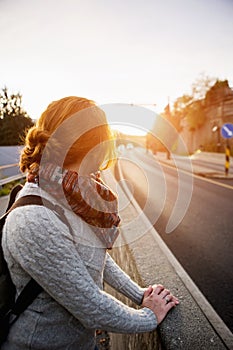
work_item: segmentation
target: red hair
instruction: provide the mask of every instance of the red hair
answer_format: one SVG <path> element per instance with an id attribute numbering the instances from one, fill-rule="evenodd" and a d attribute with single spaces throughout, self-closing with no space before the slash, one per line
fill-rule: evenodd
<path id="1" fill-rule="evenodd" d="M 105 143 L 103 159 L 101 168 L 107 168 L 115 158 L 115 152 L 113 139 L 113 134 L 107 122 L 104 112 L 96 105 L 94 101 L 78 97 L 72 96 L 63 98 L 57 101 L 52 102 L 42 114 L 35 126 L 28 130 L 25 140 L 25 146 L 21 154 L 20 163 L 20 168 L 23 172 L 27 171 L 38 172 L 40 163 L 43 153 L 46 147 L 46 156 L 49 161 L 54 160 L 56 153 L 58 157 L 60 153 L 66 146 L 69 146 L 64 158 L 64 168 L 75 161 L 82 161 L 86 154 L 101 143 Z M 51 138 L 62 126 L 68 124 L 72 120 L 71 116 L 78 116 L 71 125 L 71 129 L 67 130 L 63 128 L 58 139 L 52 141 L 52 147 L 49 146 Z M 70 134 L 73 137 L 79 133 L 79 134 L 73 141 L 71 145 L 69 145 Z M 78 112 L 85 110 L 86 111 L 79 117 Z M 51 152 L 51 147 L 54 151 Z"/>

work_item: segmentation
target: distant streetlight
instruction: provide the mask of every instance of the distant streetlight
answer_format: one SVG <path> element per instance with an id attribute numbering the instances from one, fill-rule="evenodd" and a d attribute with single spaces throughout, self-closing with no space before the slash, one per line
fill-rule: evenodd
<path id="1" fill-rule="evenodd" d="M 158 105 L 155 103 L 130 103 L 131 106 L 151 106 L 155 107 Z"/>
<path id="2" fill-rule="evenodd" d="M 221 129 L 218 124 L 214 124 L 212 128 L 212 132 L 217 132 L 217 152 L 220 152 L 221 143 L 220 138 L 220 129 Z"/>

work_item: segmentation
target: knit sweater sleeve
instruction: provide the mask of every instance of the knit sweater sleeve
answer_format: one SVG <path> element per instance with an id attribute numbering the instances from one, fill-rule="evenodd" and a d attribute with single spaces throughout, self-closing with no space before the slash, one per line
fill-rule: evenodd
<path id="1" fill-rule="evenodd" d="M 145 289 L 141 287 L 137 284 L 119 267 L 108 253 L 107 252 L 106 262 L 104 272 L 104 281 L 116 290 L 124 295 L 130 299 L 139 306 L 142 302 L 143 296 Z"/>
<path id="2" fill-rule="evenodd" d="M 87 328 L 104 329 L 107 331 L 121 333 L 134 333 L 150 331 L 156 328 L 157 324 L 156 318 L 153 312 L 147 308 L 142 308 L 138 310 L 127 306 L 104 291 L 100 290 L 94 282 L 80 256 L 73 242 L 73 239 L 68 229 L 57 217 L 53 212 L 49 211 L 44 207 L 32 205 L 26 209 L 21 207 L 14 210 L 8 217 L 5 228 L 7 246 L 15 260 L 20 264 L 22 268 L 42 286 L 45 291 L 49 294 L 61 305 L 65 308 Z"/>

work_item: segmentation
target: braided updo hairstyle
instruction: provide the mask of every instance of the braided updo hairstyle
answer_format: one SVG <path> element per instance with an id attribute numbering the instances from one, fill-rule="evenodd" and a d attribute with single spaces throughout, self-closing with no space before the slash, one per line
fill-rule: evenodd
<path id="1" fill-rule="evenodd" d="M 52 102 L 42 114 L 35 126 L 28 130 L 25 140 L 25 146 L 21 152 L 20 161 L 20 167 L 21 171 L 30 173 L 37 175 L 39 171 L 40 162 L 44 151 L 46 150 L 48 161 L 50 149 L 46 146 L 51 136 L 64 121 L 76 113 L 84 109 L 96 106 L 94 101 L 79 97 L 71 96 L 60 99 L 60 100 Z M 102 125 L 89 130 L 78 138 L 73 144 L 68 151 L 64 161 L 64 168 L 73 162 L 78 156 L 81 161 L 89 151 L 99 143 L 113 140 L 113 135 L 106 120 Z M 107 149 L 104 161 L 107 168 L 115 157 L 115 153 L 113 143 L 110 143 Z M 53 144 L 53 162 L 57 151 L 57 156 L 64 145 L 60 142 Z M 103 110 L 98 109 L 103 114 Z"/>

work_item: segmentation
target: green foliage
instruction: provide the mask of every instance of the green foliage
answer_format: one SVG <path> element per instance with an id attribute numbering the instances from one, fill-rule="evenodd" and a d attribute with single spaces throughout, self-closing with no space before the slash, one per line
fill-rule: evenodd
<path id="1" fill-rule="evenodd" d="M 25 182 L 25 180 L 20 180 L 22 181 L 16 180 L 15 180 L 0 187 L 0 197 L 3 196 L 8 195 L 12 189 L 12 188 L 18 184 L 24 184 Z"/>
<path id="2" fill-rule="evenodd" d="M 18 145 L 22 143 L 22 139 L 25 135 L 25 131 L 33 125 L 33 121 L 32 120 L 22 106 L 22 96 L 18 93 L 9 95 L 7 87 L 5 87 L 0 94 L 0 146 L 13 145 Z"/>

